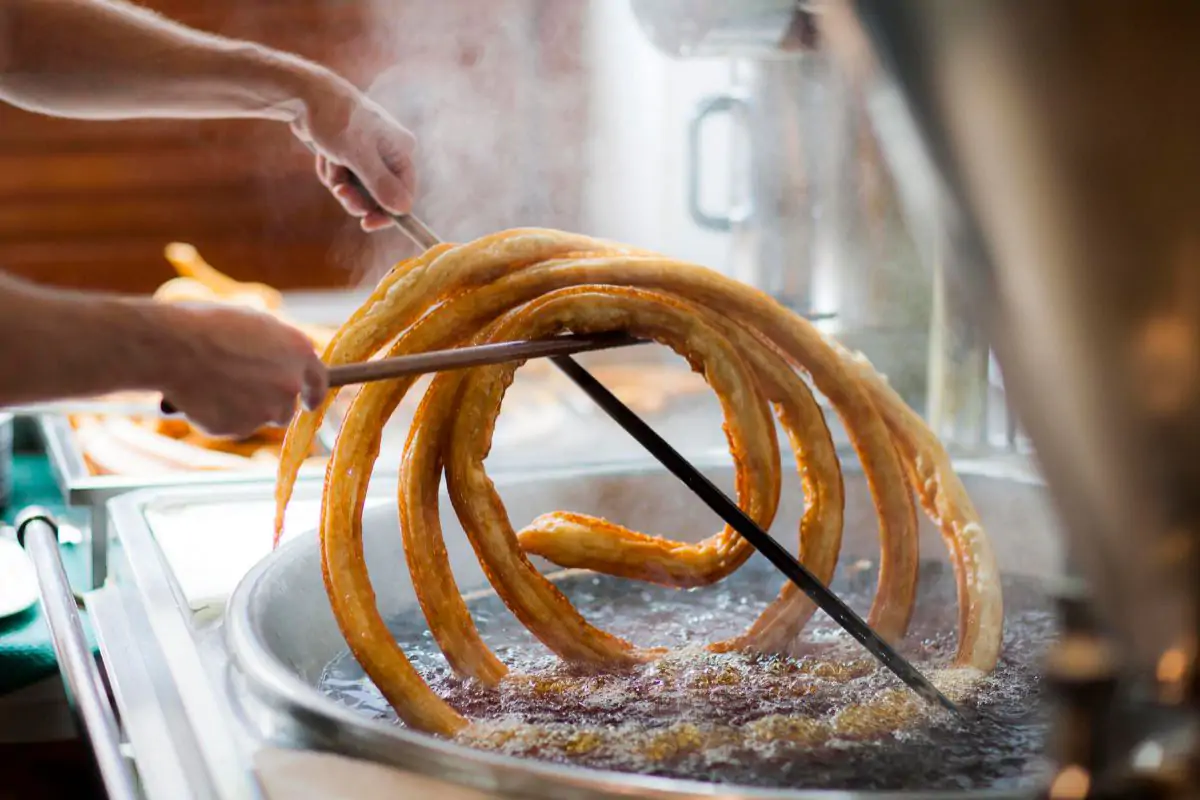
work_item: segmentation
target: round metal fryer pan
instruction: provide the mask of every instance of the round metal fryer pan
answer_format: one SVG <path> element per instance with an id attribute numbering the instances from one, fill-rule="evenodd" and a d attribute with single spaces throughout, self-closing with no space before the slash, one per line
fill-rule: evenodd
<path id="1" fill-rule="evenodd" d="M 316 687 L 325 668 L 345 647 L 325 594 L 315 533 L 288 542 L 249 572 L 232 597 L 226 611 L 226 634 L 233 666 L 231 677 L 240 710 L 258 733 L 279 745 L 326 750 L 364 758 L 506 796 L 553 799 L 636 797 L 669 798 L 825 798 L 1015 798 L 1027 795 L 993 791 L 894 793 L 756 789 L 562 766 L 478 751 L 356 714 L 325 695 Z M 678 538 L 699 538 L 716 529 L 715 517 L 670 475 L 655 467 L 639 466 L 499 478 L 495 481 L 516 524 L 555 508 L 595 513 Z M 1057 526 L 1041 483 L 1022 468 L 980 463 L 959 465 L 959 472 L 992 537 L 1001 571 L 1051 581 L 1059 574 L 1061 559 Z M 406 568 L 394 505 L 386 504 L 368 511 L 364 518 L 364 548 L 380 610 L 388 617 L 404 612 L 420 613 Z M 845 465 L 847 504 L 843 560 L 877 554 L 876 518 L 862 473 Z M 465 592 L 487 588 L 486 580 L 446 498 L 442 498 L 442 516 L 448 551 L 460 588 Z M 803 499 L 786 487 L 773 532 L 782 541 L 793 542 Z M 939 533 L 922 519 L 921 552 L 926 559 L 945 552 Z M 722 465 L 704 469 L 720 487 L 732 487 L 732 470 Z"/>

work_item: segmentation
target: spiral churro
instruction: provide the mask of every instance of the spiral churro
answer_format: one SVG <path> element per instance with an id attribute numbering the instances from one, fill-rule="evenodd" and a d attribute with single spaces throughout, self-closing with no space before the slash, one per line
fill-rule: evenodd
<path id="1" fill-rule="evenodd" d="M 925 511 L 940 526 L 957 575 L 960 610 L 956 665 L 988 672 L 998 658 L 1003 620 L 999 578 L 991 548 L 970 502 L 937 438 L 866 363 L 828 340 L 806 321 L 749 287 L 704 268 L 582 236 L 537 228 L 498 233 L 464 245 L 442 245 L 396 266 L 328 344 L 323 357 L 331 365 L 457 346 L 578 332 L 624 331 L 668 345 L 701 374 L 721 399 L 740 507 L 765 529 L 774 519 L 781 492 L 779 445 L 771 415 L 772 405 L 797 459 L 806 502 L 799 528 L 801 561 L 823 582 L 831 580 L 840 550 L 844 499 L 840 465 L 824 418 L 802 373 L 840 414 L 863 467 L 880 519 L 881 567 L 869 623 L 892 641 L 905 635 L 915 601 L 918 561 L 915 491 Z M 528 559 L 537 554 L 557 564 L 676 587 L 710 585 L 737 570 L 754 551 L 729 527 L 694 545 L 640 533 L 598 518 L 564 511 L 551 512 L 516 532 L 483 467 L 499 407 L 518 365 L 508 364 L 436 375 L 421 402 L 405 448 L 399 483 L 399 509 L 406 559 L 429 628 L 455 672 L 491 685 L 505 678 L 506 668 L 481 640 L 451 573 L 438 512 L 438 487 L 443 474 L 456 512 L 491 585 L 524 626 L 564 660 L 615 666 L 657 657 L 661 649 L 640 649 L 591 625 Z M 354 656 L 407 725 L 434 733 L 453 736 L 469 723 L 431 690 L 396 644 L 377 610 L 363 555 L 361 516 L 383 426 L 415 381 L 403 379 L 366 385 L 357 393 L 343 422 L 326 475 L 320 524 L 324 579 L 335 616 Z M 745 633 L 709 648 L 780 651 L 793 641 L 816 609 L 790 582 Z M 333 398 L 319 409 L 297 415 L 284 438 L 277 490 L 276 537 L 302 461 Z"/>

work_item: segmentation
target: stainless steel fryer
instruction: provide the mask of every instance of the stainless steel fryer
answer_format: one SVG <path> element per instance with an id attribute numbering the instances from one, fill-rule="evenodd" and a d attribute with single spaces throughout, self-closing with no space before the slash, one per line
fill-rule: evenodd
<path id="1" fill-rule="evenodd" d="M 289 543 L 264 560 L 243 580 L 226 609 L 225 640 L 232 661 L 235 706 L 260 735 L 287 746 L 329 750 L 385 762 L 405 769 L 512 796 L 546 798 L 644 796 L 681 798 L 700 797 L 823 797 L 886 796 L 876 793 L 758 790 L 565 767 L 472 750 L 358 715 L 325 696 L 316 686 L 325 666 L 346 648 L 325 598 L 315 538 L 307 536 Z M 669 475 L 653 466 L 525 477 L 500 486 L 512 518 L 519 522 L 556 507 L 598 513 L 681 538 L 699 539 L 713 528 L 713 518 Z M 961 468 L 965 483 L 994 538 L 1002 570 L 1050 581 L 1058 572 L 1057 535 L 1041 486 L 1019 462 L 963 464 Z M 365 549 L 383 615 L 420 613 L 405 569 L 394 505 L 370 509 L 364 517 Z M 843 563 L 877 554 L 875 517 L 861 472 L 846 469 L 847 508 Z M 488 585 L 445 499 L 442 515 L 450 556 L 460 587 L 465 593 Z M 773 532 L 782 541 L 793 542 L 802 501 L 798 492 L 786 493 Z M 926 522 L 921 529 L 923 556 L 945 552 L 938 533 Z M 710 466 L 705 470 L 719 485 L 732 483 L 730 468 Z M 1010 796 L 977 792 L 962 796 Z"/>

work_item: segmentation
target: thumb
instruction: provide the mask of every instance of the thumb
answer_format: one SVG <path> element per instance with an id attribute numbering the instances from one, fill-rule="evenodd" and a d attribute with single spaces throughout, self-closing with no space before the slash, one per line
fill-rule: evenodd
<path id="1" fill-rule="evenodd" d="M 360 177 L 366 189 L 379 206 L 392 213 L 407 213 L 413 210 L 413 199 L 415 195 L 415 177 L 413 165 L 413 153 L 415 142 L 413 135 L 398 125 L 392 126 L 384 125 L 382 130 L 374 131 L 374 141 L 364 149 L 366 153 L 364 168 Z"/>

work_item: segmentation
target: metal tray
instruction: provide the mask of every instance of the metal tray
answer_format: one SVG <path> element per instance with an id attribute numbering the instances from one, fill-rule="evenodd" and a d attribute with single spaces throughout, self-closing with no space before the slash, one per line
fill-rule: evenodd
<path id="1" fill-rule="evenodd" d="M 548 798 L 609 798 L 635 796 L 667 798 L 734 797 L 774 798 L 895 797 L 936 796 L 931 793 L 889 795 L 811 791 L 765 791 L 557 766 L 472 750 L 353 713 L 314 688 L 327 664 L 346 648 L 324 595 L 317 541 L 309 535 L 287 544 L 267 557 L 244 579 L 226 608 L 225 628 L 238 707 L 264 737 L 283 745 L 341 752 L 511 796 Z M 541 475 L 499 485 L 512 518 L 521 522 L 549 509 L 566 508 L 633 522 L 648 529 L 695 539 L 714 527 L 714 520 L 672 477 L 655 467 Z M 966 463 L 959 470 L 985 522 L 994 533 L 998 561 L 1003 570 L 1049 581 L 1060 573 L 1056 529 L 1042 486 L 1025 470 Z M 404 565 L 393 505 L 369 510 L 364 520 L 365 549 L 381 610 L 387 618 L 402 613 L 420 613 Z M 874 514 L 861 472 L 846 469 L 847 510 L 843 558 L 868 557 L 876 551 Z M 447 502 L 443 501 L 443 528 L 456 579 L 464 592 L 488 586 Z M 779 512 L 781 541 L 794 538 L 794 521 L 800 514 L 802 498 L 787 492 Z M 926 522 L 921 529 L 923 554 L 945 552 L 935 529 Z M 731 468 L 709 464 L 705 471 L 719 486 L 732 484 Z M 1008 797 L 1002 791 L 937 796 Z"/>
<path id="2" fill-rule="evenodd" d="M 113 498 L 132 491 L 150 488 L 197 486 L 220 487 L 250 484 L 272 484 L 276 478 L 276 469 L 255 465 L 245 470 L 229 471 L 164 472 L 154 475 L 93 475 L 88 467 L 74 431 L 65 415 L 42 415 L 37 421 L 54 477 L 63 499 L 68 506 L 87 509 L 90 519 L 90 565 L 93 587 L 102 586 L 107 575 L 108 531 L 107 502 Z M 327 450 L 332 446 L 336 431 L 335 423 L 331 421 L 324 426 L 320 435 L 320 445 Z M 300 479 L 323 479 L 324 467 L 312 466 L 301 470 Z"/>

